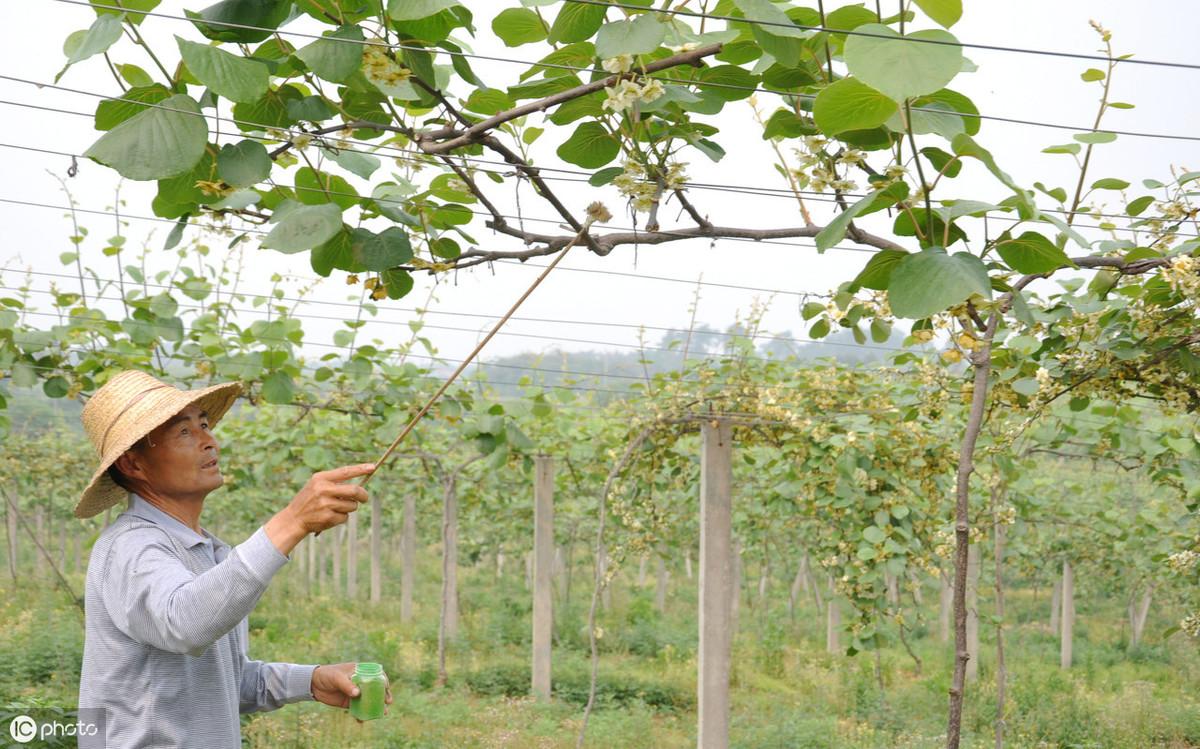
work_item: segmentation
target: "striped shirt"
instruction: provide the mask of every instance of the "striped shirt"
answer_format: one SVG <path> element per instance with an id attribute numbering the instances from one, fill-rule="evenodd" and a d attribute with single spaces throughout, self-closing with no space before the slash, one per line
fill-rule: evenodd
<path id="1" fill-rule="evenodd" d="M 260 528 L 244 542 L 233 548 L 206 532 L 199 534 L 134 493 L 127 508 L 102 532 L 93 547 L 87 571 L 85 641 L 78 706 L 105 709 L 106 737 L 78 741 L 81 749 L 113 749 L 193 747 L 208 749 L 241 749 L 239 713 L 272 710 L 292 702 L 312 699 L 311 678 L 316 666 L 255 661 L 248 658 L 248 616 L 276 572 L 288 561 Z"/>

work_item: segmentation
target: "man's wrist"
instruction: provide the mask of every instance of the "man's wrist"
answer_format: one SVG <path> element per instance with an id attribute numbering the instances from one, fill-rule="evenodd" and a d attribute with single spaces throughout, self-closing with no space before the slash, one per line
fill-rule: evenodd
<path id="1" fill-rule="evenodd" d="M 263 527 L 268 537 L 281 554 L 288 556 L 291 552 L 304 538 L 308 532 L 293 516 L 289 508 L 285 508 L 272 517 Z"/>

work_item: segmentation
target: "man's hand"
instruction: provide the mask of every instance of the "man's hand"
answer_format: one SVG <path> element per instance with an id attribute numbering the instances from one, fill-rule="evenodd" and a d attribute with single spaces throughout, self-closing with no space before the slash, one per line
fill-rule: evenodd
<path id="1" fill-rule="evenodd" d="M 311 691 L 315 700 L 336 708 L 348 708 L 351 698 L 359 695 L 359 688 L 352 682 L 351 678 L 358 664 L 351 662 L 319 666 L 313 671 Z M 386 694 L 385 704 L 390 705 L 393 701 L 389 683 Z"/>
<path id="2" fill-rule="evenodd" d="M 287 556 L 308 533 L 316 533 L 346 522 L 350 514 L 370 497 L 363 486 L 343 483 L 355 478 L 373 473 L 375 466 L 372 462 L 315 473 L 285 508 L 269 520 L 265 527 L 266 534 L 279 551 Z"/>

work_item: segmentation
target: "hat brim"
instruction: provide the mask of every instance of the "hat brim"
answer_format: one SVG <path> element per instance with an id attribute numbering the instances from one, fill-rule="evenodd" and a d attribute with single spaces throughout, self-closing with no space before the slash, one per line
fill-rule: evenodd
<path id="1" fill-rule="evenodd" d="M 116 484 L 108 474 L 108 470 L 115 461 L 139 440 L 189 406 L 194 404 L 207 412 L 210 428 L 214 427 L 233 405 L 242 390 L 241 383 L 234 382 L 221 384 L 193 391 L 174 391 L 159 405 L 152 418 L 144 418 L 123 434 L 121 442 L 113 447 L 106 456 L 102 456 L 100 463 L 74 510 L 75 517 L 82 519 L 92 517 L 119 503 L 128 496 L 128 491 Z"/>

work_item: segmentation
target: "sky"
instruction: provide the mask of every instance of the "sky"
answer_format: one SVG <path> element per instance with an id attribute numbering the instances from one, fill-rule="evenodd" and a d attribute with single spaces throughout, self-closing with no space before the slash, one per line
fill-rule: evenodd
<path id="1" fill-rule="evenodd" d="M 687 328 L 697 280 L 702 279 L 695 323 L 724 330 L 757 302 L 770 302 L 763 329 L 801 337 L 807 326 L 798 314 L 805 293 L 823 293 L 854 276 L 871 255 L 861 251 L 834 250 L 820 256 L 806 239 L 779 244 L 704 240 L 637 248 L 625 246 L 602 258 L 577 248 L 523 306 L 516 319 L 485 349 L 484 358 L 529 351 L 604 349 L 637 344 L 639 324 L 651 327 L 645 337 L 652 342 L 662 334 L 652 328 Z M 20 272 L 71 273 L 57 258 L 70 249 L 71 221 L 60 208 L 39 208 L 10 201 L 65 206 L 64 179 L 79 209 L 110 213 L 119 181 L 115 171 L 80 159 L 78 175 L 67 179 L 70 158 L 9 148 L 14 145 L 80 154 L 98 137 L 90 124 L 97 98 L 0 79 L 0 166 L 0 266 L 4 287 L 20 283 Z M 1040 154 L 1044 146 L 1071 141 L 1071 134 L 1091 128 L 1100 87 L 1080 81 L 1080 73 L 1098 63 L 1060 57 L 971 49 L 966 53 L 979 70 L 959 76 L 951 86 L 971 97 L 983 114 L 1076 126 L 1062 130 L 986 120 L 978 138 L 1019 184 L 1073 187 L 1079 172 L 1069 156 Z M 1139 58 L 1197 64 L 1197 15 L 1185 0 L 1156 0 L 1137 4 L 1114 0 L 965 0 L 964 18 L 951 30 L 962 42 L 1094 54 L 1100 41 L 1087 22 L 1094 18 L 1113 31 L 1116 50 Z M 381 303 L 380 322 L 368 324 L 367 332 L 395 345 L 409 336 L 403 325 L 434 290 L 425 332 L 447 359 L 460 359 L 533 280 L 545 258 L 526 265 L 504 264 L 465 271 L 434 284 L 428 275 L 418 275 L 415 290 L 403 300 Z M 1105 127 L 1132 131 L 1194 135 L 1200 133 L 1200 100 L 1193 95 L 1200 70 L 1123 63 L 1114 76 L 1112 99 L 1136 104 L 1135 109 L 1109 112 Z M 62 42 L 70 32 L 90 25 L 92 10 L 57 0 L 27 0 L 20 12 L 35 22 L 0 25 L 0 75 L 50 83 L 63 64 Z M 731 103 L 712 122 L 728 155 L 717 164 L 695 151 L 684 155 L 690 179 L 700 183 L 786 188 L 747 102 Z M 1096 150 L 1088 178 L 1117 177 L 1134 183 L 1129 196 L 1139 196 L 1141 179 L 1170 180 L 1170 167 L 1200 169 L 1200 142 L 1123 136 Z M 729 194 L 693 188 L 689 198 L 714 224 L 760 228 L 801 225 L 794 199 Z M 273 272 L 292 277 L 289 295 L 315 278 L 305 254 L 291 256 L 259 249 L 254 241 L 245 243 L 242 291 L 267 293 Z M 326 341 L 353 308 L 331 304 L 354 299 L 341 271 L 306 290 L 298 313 L 330 318 L 305 320 L 309 340 Z M 493 14 L 518 2 L 466 1 L 476 17 L 475 53 L 534 60 L 548 51 L 539 44 L 506 49 L 490 30 Z M 559 182 L 563 203 L 579 213 L 592 200 L 602 200 L 616 216 L 610 225 L 629 228 L 631 220 L 615 189 Z M 172 66 L 177 57 L 173 34 L 201 42 L 201 35 L 184 21 L 150 17 L 140 26 L 150 45 Z M 100 251 L 116 226 L 114 216 L 79 214 L 90 235 L 81 248 L 85 262 L 112 278 L 115 262 Z M 126 248 L 150 245 L 153 265 L 170 270 L 177 258 L 160 250 L 170 224 L 128 218 Z M 1006 190 L 973 163 L 940 197 L 999 201 Z M 59 85 L 111 96 L 119 92 L 98 56 L 70 68 Z M 150 217 L 153 184 L 126 182 L 119 188 L 125 216 Z M 473 67 L 494 88 L 515 83 L 524 65 L 476 61 Z M 553 151 L 571 132 L 552 125 L 533 150 L 540 166 L 562 166 Z M 521 213 L 528 219 L 557 219 L 551 208 L 525 187 L 520 194 Z M 478 223 L 468 229 L 486 249 L 521 250 L 518 240 L 494 234 Z M 150 61 L 124 39 L 114 50 L 116 57 L 152 69 Z M 660 214 L 665 229 L 689 225 L 670 203 Z M 167 0 L 156 10 L 174 16 L 204 6 Z M 498 204 L 508 214 L 517 210 L 510 182 L 499 191 Z M 33 287 L 48 291 L 51 281 L 74 290 L 72 279 L 37 275 Z M 888 227 L 877 215 L 862 225 L 884 235 Z M 215 255 L 225 252 L 226 238 L 206 239 Z M 89 113 L 85 117 L 40 110 L 19 104 Z M 769 95 L 759 95 L 759 106 L 768 114 L 776 106 Z M 817 202 L 813 219 L 823 224 L 831 214 Z M 555 223 L 540 223 L 529 228 L 556 233 Z M 301 19 L 284 30 L 312 31 Z"/>

